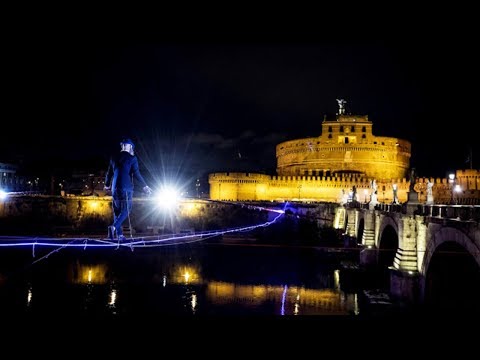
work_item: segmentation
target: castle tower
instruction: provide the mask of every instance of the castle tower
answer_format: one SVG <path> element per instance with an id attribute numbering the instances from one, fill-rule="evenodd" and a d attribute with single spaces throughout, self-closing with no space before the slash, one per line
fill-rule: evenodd
<path id="1" fill-rule="evenodd" d="M 337 99 L 339 110 L 334 119 L 330 120 L 323 118 L 321 136 L 315 137 L 291 140 L 276 145 L 277 171 L 278 176 L 333 176 L 345 174 L 357 174 L 366 178 L 379 179 L 400 179 L 405 177 L 410 166 L 411 148 L 410 142 L 397 138 L 378 136 L 373 135 L 373 125 L 366 115 L 351 115 L 345 113 L 345 100 Z"/>

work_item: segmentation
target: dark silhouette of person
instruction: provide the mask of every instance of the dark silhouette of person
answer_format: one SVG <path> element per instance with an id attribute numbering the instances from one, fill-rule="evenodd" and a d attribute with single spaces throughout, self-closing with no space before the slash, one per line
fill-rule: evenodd
<path id="1" fill-rule="evenodd" d="M 120 140 L 121 152 L 111 158 L 106 175 L 104 190 L 111 191 L 114 217 L 113 224 L 108 227 L 108 237 L 111 239 L 125 240 L 122 229 L 122 225 L 129 215 L 131 211 L 134 185 L 133 177 L 143 185 L 143 191 L 150 195 L 152 190 L 146 183 L 140 172 L 139 167 L 138 160 L 134 153 L 134 144 L 130 138 Z"/>

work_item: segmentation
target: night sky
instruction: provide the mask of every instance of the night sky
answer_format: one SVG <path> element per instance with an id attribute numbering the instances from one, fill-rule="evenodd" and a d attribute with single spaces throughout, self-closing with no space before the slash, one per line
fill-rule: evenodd
<path id="1" fill-rule="evenodd" d="M 254 171 L 275 175 L 275 145 L 282 141 L 320 135 L 324 115 L 331 116 L 337 111 L 337 98 L 345 98 L 347 113 L 368 115 L 373 124 L 374 135 L 404 138 L 412 143 L 412 165 L 420 176 L 444 176 L 453 169 L 469 168 L 467 161 L 470 146 L 473 152 L 473 168 L 477 167 L 480 156 L 475 127 L 476 100 L 471 89 L 478 80 L 473 48 L 454 38 L 407 37 L 403 39 L 342 41 L 301 35 L 200 36 L 192 33 L 179 36 L 164 36 L 155 41 L 141 41 L 133 38 L 123 41 L 104 38 L 96 41 L 53 39 L 40 39 L 10 44 L 5 56 L 4 75 L 5 104 L 2 125 L 9 130 L 4 130 L 0 147 L 0 161 L 21 163 L 48 172 L 61 172 L 77 167 L 106 168 L 110 155 L 119 151 L 118 141 L 125 136 L 134 140 L 144 174 L 151 179 L 172 176 L 193 178 L 217 171 Z"/>

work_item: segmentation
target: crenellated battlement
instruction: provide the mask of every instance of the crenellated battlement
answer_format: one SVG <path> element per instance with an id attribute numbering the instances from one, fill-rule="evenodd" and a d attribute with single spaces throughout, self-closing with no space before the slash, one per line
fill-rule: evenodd
<path id="1" fill-rule="evenodd" d="M 364 202 L 369 202 L 374 191 L 372 183 L 375 180 L 377 201 L 387 203 L 393 202 L 394 196 L 394 184 L 396 185 L 398 201 L 403 202 L 407 201 L 410 190 L 410 181 L 405 178 L 386 180 L 377 180 L 356 174 L 345 174 L 334 176 L 271 176 L 263 174 L 247 173 L 213 173 L 209 175 L 210 193 L 210 198 L 214 200 L 249 201 L 264 200 L 268 201 L 277 200 L 317 201 L 338 202 L 346 195 L 355 196 L 357 201 Z M 462 186 L 462 193 L 455 193 L 452 198 L 453 184 L 448 178 L 417 178 L 412 189 L 418 193 L 419 202 L 427 201 L 427 182 L 433 183 L 432 194 L 437 203 L 445 203 L 458 202 L 459 198 L 464 199 L 463 203 L 472 203 L 474 198 L 480 198 L 480 173 L 475 179 L 474 183 L 470 180 L 470 187 Z M 460 176 L 455 180 L 460 185 L 464 179 Z M 474 176 L 471 172 L 468 176 Z"/>

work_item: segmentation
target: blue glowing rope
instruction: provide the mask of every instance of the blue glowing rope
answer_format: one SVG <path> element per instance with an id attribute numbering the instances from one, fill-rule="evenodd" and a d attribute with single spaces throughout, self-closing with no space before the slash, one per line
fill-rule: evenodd
<path id="1" fill-rule="evenodd" d="M 68 247 L 88 249 L 86 248 L 104 248 L 125 246 L 129 247 L 133 250 L 134 247 L 149 247 L 173 245 L 202 241 L 217 236 L 229 233 L 246 232 L 262 227 L 268 227 L 277 221 L 284 213 L 284 211 L 275 209 L 269 209 L 261 207 L 251 206 L 253 208 L 264 211 L 271 211 L 279 214 L 273 220 L 260 224 L 224 230 L 214 230 L 201 232 L 193 234 L 188 234 L 179 236 L 175 235 L 160 238 L 158 235 L 139 237 L 132 237 L 130 240 L 122 242 L 104 239 L 79 237 L 81 238 L 65 238 L 43 237 L 13 236 L 0 236 L 0 247 L 25 247 L 32 246 L 33 252 L 33 257 L 35 257 L 35 248 L 40 246 L 45 247 L 53 247 L 57 248 L 52 253 Z M 48 257 L 50 253 L 42 258 Z M 10 240 L 8 243 L 4 240 Z"/>

